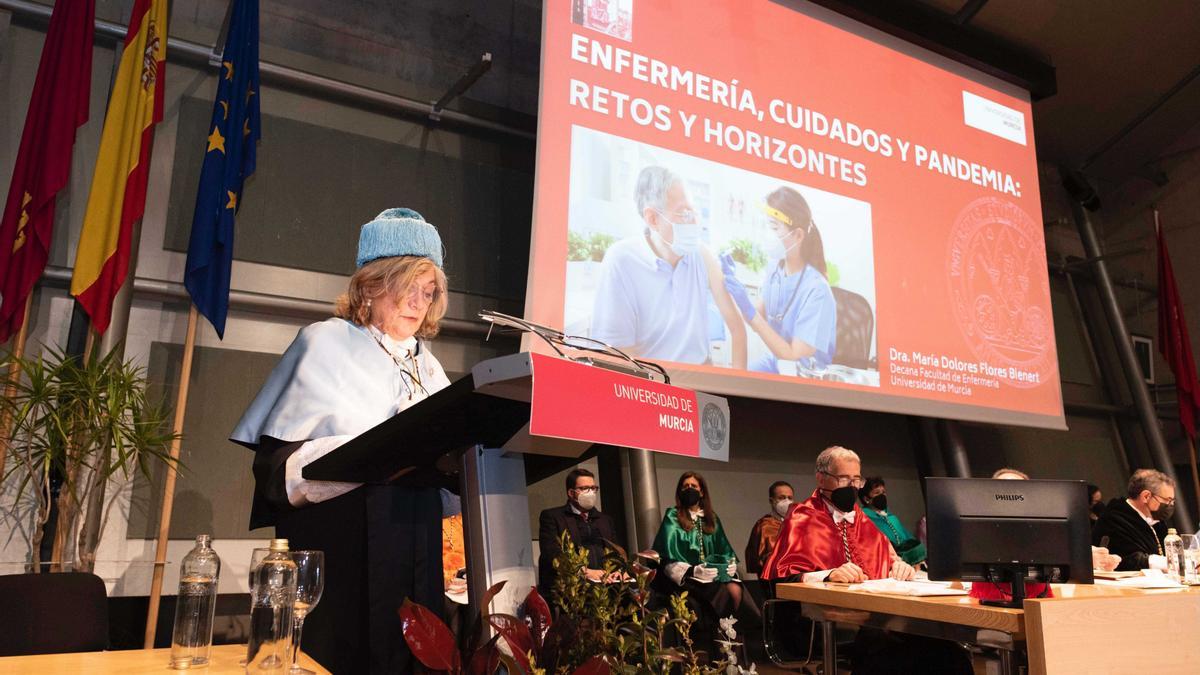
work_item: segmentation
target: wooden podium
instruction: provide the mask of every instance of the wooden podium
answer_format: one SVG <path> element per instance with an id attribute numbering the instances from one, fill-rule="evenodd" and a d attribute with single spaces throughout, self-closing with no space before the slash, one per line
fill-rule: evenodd
<path id="1" fill-rule="evenodd" d="M 479 362 L 471 373 L 405 411 L 380 424 L 302 469 L 306 479 L 385 484 L 436 485 L 458 491 L 462 498 L 470 603 L 475 610 L 483 591 L 499 581 L 509 581 L 493 602 L 493 611 L 512 613 L 536 581 L 537 562 L 533 556 L 526 485 L 575 464 L 595 444 L 615 445 L 723 461 L 728 461 L 729 415 L 727 400 L 603 367 L 535 353 L 525 352 Z"/>

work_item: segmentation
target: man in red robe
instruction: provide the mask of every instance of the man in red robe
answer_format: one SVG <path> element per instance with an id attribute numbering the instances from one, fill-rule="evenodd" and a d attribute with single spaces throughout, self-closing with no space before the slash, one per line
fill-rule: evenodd
<path id="1" fill-rule="evenodd" d="M 911 580 L 915 570 L 895 554 L 888 540 L 859 507 L 857 491 L 863 484 L 860 458 L 852 450 L 833 445 L 820 453 L 815 463 L 817 488 L 808 499 L 792 506 L 784 520 L 777 543 L 764 565 L 761 578 L 782 581 L 859 583 L 871 579 L 889 578 Z M 953 642 L 862 628 L 855 641 L 852 672 L 857 673 L 898 673 L 931 672 L 970 675 L 972 670 L 969 654 Z"/>
<path id="2" fill-rule="evenodd" d="M 913 578 L 914 568 L 893 555 L 889 542 L 862 511 L 857 498 L 857 490 L 862 484 L 860 458 L 852 451 L 836 445 L 823 451 L 816 460 L 816 489 L 808 499 L 793 506 L 784 519 L 776 545 L 764 564 L 762 578 L 771 580 L 857 582 L 888 577 L 904 580 Z"/>

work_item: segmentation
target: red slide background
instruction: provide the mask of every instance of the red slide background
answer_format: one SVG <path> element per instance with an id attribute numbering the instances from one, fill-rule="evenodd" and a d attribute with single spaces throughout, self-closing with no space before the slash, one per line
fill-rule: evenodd
<path id="1" fill-rule="evenodd" d="M 1030 102 L 942 68 L 767 0 L 633 0 L 632 41 L 621 40 L 571 23 L 571 0 L 550 0 L 545 7 L 534 226 L 526 317 L 541 324 L 563 325 L 571 124 L 577 125 L 870 202 L 873 222 L 880 388 L 806 380 L 804 384 L 860 391 L 865 396 L 891 395 L 1016 412 L 1038 426 L 1062 426 L 1062 408 L 1045 255 Z M 751 90 L 761 110 L 775 97 L 1013 175 L 1020 184 L 1019 198 L 919 167 L 896 156 L 884 157 L 741 112 L 571 59 L 571 34 L 623 48 Z M 677 118 L 678 109 L 866 164 L 868 180 L 865 187 L 705 143 L 700 132 L 687 139 Z M 998 389 L 976 386 L 970 395 L 907 388 L 891 384 L 892 349 L 908 354 L 917 351 L 1037 373 L 1038 383 L 1001 382 Z M 674 124 L 669 132 L 569 105 L 571 78 L 670 106 Z M 1024 146 L 963 124 L 963 90 L 1023 113 L 1027 139 Z M 675 370 L 709 372 L 773 383 L 798 379 L 708 367 L 671 364 Z M 781 398 L 765 390 L 762 397 Z"/>

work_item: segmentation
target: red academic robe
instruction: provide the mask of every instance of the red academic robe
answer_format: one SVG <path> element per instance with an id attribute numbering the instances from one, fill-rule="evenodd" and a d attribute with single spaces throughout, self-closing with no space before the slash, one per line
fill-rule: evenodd
<path id="1" fill-rule="evenodd" d="M 807 500 L 793 505 L 784 519 L 776 545 L 764 564 L 761 579 L 786 579 L 798 574 L 837 568 L 847 562 L 839 527 L 834 524 L 833 517 L 819 491 L 815 491 Z M 889 542 L 870 520 L 856 502 L 854 523 L 845 525 L 852 560 L 871 579 L 887 578 L 891 565 Z"/>

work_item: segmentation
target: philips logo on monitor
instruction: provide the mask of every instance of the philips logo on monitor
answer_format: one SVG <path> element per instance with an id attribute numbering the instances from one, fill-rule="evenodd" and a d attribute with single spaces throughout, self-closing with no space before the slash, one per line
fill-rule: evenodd
<path id="1" fill-rule="evenodd" d="M 1004 501 L 1021 502 L 1025 501 L 1025 496 L 1022 494 L 995 494 L 995 501 Z"/>

